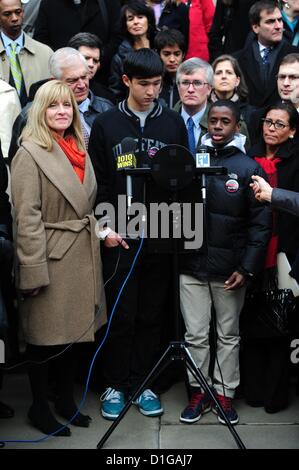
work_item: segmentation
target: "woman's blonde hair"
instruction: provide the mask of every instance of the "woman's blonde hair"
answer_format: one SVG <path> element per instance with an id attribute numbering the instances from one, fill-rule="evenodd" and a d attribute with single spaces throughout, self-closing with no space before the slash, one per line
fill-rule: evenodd
<path id="1" fill-rule="evenodd" d="M 31 107 L 29 110 L 27 123 L 23 130 L 19 141 L 27 140 L 31 140 L 48 151 L 52 151 L 54 138 L 53 132 L 49 127 L 46 121 L 46 111 L 50 104 L 59 101 L 70 101 L 73 109 L 73 120 L 69 128 L 66 130 L 65 135 L 72 135 L 76 140 L 79 150 L 87 151 L 86 150 L 82 134 L 80 116 L 76 101 L 72 91 L 65 83 L 59 80 L 50 80 L 38 89 Z"/>

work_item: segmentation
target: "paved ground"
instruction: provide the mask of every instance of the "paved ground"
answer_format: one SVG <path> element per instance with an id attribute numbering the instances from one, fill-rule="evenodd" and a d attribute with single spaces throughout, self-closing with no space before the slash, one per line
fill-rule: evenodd
<path id="1" fill-rule="evenodd" d="M 236 444 L 228 429 L 224 426 L 218 423 L 216 416 L 212 413 L 205 414 L 200 421 L 192 426 L 179 423 L 179 413 L 186 403 L 186 394 L 183 382 L 175 385 L 166 393 L 161 396 L 165 412 L 161 418 L 146 418 L 133 406 L 105 444 L 105 449 L 236 449 Z M 246 405 L 243 400 L 236 400 L 236 407 L 240 416 L 240 423 L 236 428 L 247 449 L 299 449 L 299 397 L 293 395 L 289 409 L 275 414 L 266 414 L 262 408 L 252 408 Z M 37 440 L 44 437 L 27 422 L 26 413 L 30 403 L 30 396 L 28 380 L 26 374 L 9 374 L 5 379 L 5 386 L 0 399 L 10 404 L 15 408 L 16 414 L 14 418 L 0 421 L 0 440 Z M 93 419 L 90 427 L 86 429 L 71 426 L 72 432 L 72 437 L 52 437 L 41 442 L 21 443 L 7 443 L 5 449 L 95 449 L 97 444 L 111 423 L 101 417 L 99 411 L 99 398 L 95 393 L 89 392 L 83 412 L 89 414 Z M 82 390 L 78 388 L 78 403 L 82 397 Z"/>

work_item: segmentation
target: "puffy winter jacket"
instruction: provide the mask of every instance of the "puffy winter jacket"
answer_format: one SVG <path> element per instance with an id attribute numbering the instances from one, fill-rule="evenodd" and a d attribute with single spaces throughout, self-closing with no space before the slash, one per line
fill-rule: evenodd
<path id="1" fill-rule="evenodd" d="M 260 203 L 255 199 L 253 192 L 249 185 L 253 174 L 264 175 L 263 171 L 255 162 L 236 147 L 231 146 L 220 149 L 205 147 L 210 154 L 210 166 L 224 166 L 227 170 L 227 175 L 207 176 L 207 192 L 206 219 L 204 223 L 207 229 L 208 237 L 200 251 L 181 254 L 180 263 L 180 272 L 202 280 L 206 279 L 224 281 L 235 271 L 245 275 L 255 274 L 262 268 L 268 240 L 271 233 L 271 212 L 268 206 Z M 200 194 L 200 187 L 199 182 L 195 190 Z M 194 198 L 200 200 L 195 193 Z"/>

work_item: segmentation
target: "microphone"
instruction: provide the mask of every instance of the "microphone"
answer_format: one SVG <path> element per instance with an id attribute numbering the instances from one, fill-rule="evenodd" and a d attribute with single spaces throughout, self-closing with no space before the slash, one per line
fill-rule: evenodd
<path id="1" fill-rule="evenodd" d="M 134 139 L 130 137 L 125 137 L 121 142 L 121 147 L 122 153 L 117 156 L 117 172 L 127 168 L 131 169 L 136 168 L 137 164 L 135 153 L 134 153 L 137 147 L 137 143 Z M 128 214 L 130 214 L 130 210 L 132 202 L 133 195 L 132 190 L 132 179 L 131 175 L 126 175 L 126 190 L 127 200 Z"/>
<path id="2" fill-rule="evenodd" d="M 196 168 L 205 168 L 210 167 L 210 154 L 203 148 L 201 148 L 196 155 Z M 201 175 L 201 187 L 203 204 L 207 203 L 206 202 L 206 176 L 204 172 Z"/>

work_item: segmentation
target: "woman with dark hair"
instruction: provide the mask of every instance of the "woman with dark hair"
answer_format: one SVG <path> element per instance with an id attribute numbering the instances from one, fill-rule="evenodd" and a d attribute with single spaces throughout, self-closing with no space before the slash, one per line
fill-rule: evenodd
<path id="1" fill-rule="evenodd" d="M 215 59 L 212 65 L 214 76 L 213 89 L 210 96 L 210 101 L 214 102 L 220 99 L 227 99 L 236 103 L 240 109 L 241 117 L 240 124 L 241 122 L 240 132 L 247 136 L 247 142 L 249 142 L 249 136 L 247 126 L 249 123 L 251 114 L 254 108 L 247 103 L 247 96 L 248 92 L 244 77 L 237 61 L 234 57 L 224 54 Z"/>
<path id="2" fill-rule="evenodd" d="M 121 33 L 124 39 L 120 45 L 118 51 L 113 57 L 111 65 L 111 71 L 109 81 L 109 88 L 116 96 L 118 100 L 125 98 L 127 88 L 122 81 L 123 69 L 123 62 L 128 53 L 135 49 L 148 48 L 152 48 L 156 31 L 154 11 L 141 0 L 134 0 L 128 4 L 123 6 L 121 12 Z"/>
<path id="3" fill-rule="evenodd" d="M 250 116 L 254 108 L 248 104 L 247 99 L 248 91 L 244 76 L 237 60 L 232 55 L 224 54 L 215 59 L 212 65 L 214 73 L 214 86 L 211 95 L 211 99 L 213 102 L 219 99 L 229 99 L 235 102 L 239 107 L 242 116 L 246 123 L 249 122 Z"/>
<path id="4" fill-rule="evenodd" d="M 277 332 L 266 319 L 265 313 L 256 301 L 253 308 L 251 301 L 246 301 L 242 317 L 242 338 L 243 344 L 242 353 L 244 397 L 251 406 L 263 406 L 267 412 L 272 413 L 279 411 L 288 405 L 289 359 L 289 349 L 290 339 L 288 335 L 284 336 Z M 270 106 L 265 113 L 262 119 L 262 136 L 260 142 L 251 148 L 249 153 L 263 169 L 267 176 L 271 186 L 294 191 L 299 191 L 299 120 L 298 113 L 291 103 L 285 102 Z M 293 215 L 273 210 L 273 227 L 263 271 L 260 275 L 252 284 L 251 288 L 252 296 L 270 288 L 276 289 L 277 257 L 278 252 L 284 252 L 292 266 L 298 251 L 299 245 L 299 219 Z"/>

